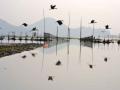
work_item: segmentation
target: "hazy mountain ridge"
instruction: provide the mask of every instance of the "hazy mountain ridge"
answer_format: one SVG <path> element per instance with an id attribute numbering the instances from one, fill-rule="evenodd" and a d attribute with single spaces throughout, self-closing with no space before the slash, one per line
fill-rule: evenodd
<path id="1" fill-rule="evenodd" d="M 11 24 L 9 24 L 9 23 L 5 21 L 0 19 L 0 34 L 3 35 L 7 35 L 9 32 L 9 34 L 13 32 L 15 32 L 17 35 L 21 33 L 22 32 L 27 32 L 27 29 L 22 26 L 15 26 Z"/>
<path id="2" fill-rule="evenodd" d="M 11 32 L 11 33 L 14 32 L 18 35 L 20 35 L 20 33 L 26 34 L 24 33 L 26 33 L 30 35 L 31 35 L 31 32 L 32 28 L 36 27 L 39 31 L 39 35 L 43 35 L 44 27 L 44 19 L 41 20 L 31 25 L 29 25 L 26 27 L 22 26 L 24 25 L 16 26 L 12 25 L 3 20 L 0 19 L 0 33 L 4 35 L 5 35 Z M 66 37 L 67 35 L 68 30 L 68 26 L 64 25 L 64 24 L 60 26 L 57 24 L 56 19 L 52 18 L 48 18 L 50 17 L 46 18 L 45 19 L 45 32 L 50 33 L 54 35 L 56 35 L 57 27 L 58 25 L 59 32 L 59 36 L 61 36 Z M 92 28 L 88 27 L 82 27 L 82 37 L 88 36 L 92 35 Z M 80 28 L 70 28 L 71 32 L 71 37 L 79 37 L 80 33 Z M 99 35 L 103 36 L 103 29 L 95 29 L 95 36 L 98 37 Z M 105 35 L 109 35 L 110 33 L 110 31 L 107 31 L 105 34 Z"/>

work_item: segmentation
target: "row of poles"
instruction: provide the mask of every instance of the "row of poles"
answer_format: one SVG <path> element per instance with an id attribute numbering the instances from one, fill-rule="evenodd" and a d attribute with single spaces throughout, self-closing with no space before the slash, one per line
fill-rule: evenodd
<path id="1" fill-rule="evenodd" d="M 21 36 L 17 36 L 14 34 L 10 35 L 9 33 L 7 36 L 2 35 L 0 36 L 1 44 L 4 39 L 7 40 L 8 40 L 8 44 L 10 41 L 14 41 L 14 42 L 19 40 L 20 42 L 25 41 L 26 44 L 27 42 L 28 41 L 32 41 L 30 42 L 37 41 L 43 41 L 43 38 L 38 36 L 38 34 L 35 38 L 35 36 L 31 36 L 31 37 L 26 34 L 24 35 L 26 36 L 19 35 Z M 8 39 L 6 39 L 6 38 L 7 38 Z"/>
<path id="2" fill-rule="evenodd" d="M 38 31 L 39 31 L 35 26 L 32 30 L 33 34 L 30 40 L 33 41 L 35 37 L 39 40 L 43 40 L 41 39 L 39 39 L 38 35 Z M 95 39 L 95 24 L 98 23 L 94 20 L 91 20 L 90 23 L 91 24 L 93 25 L 92 38 L 94 41 Z M 45 17 L 45 12 L 43 8 L 43 12 L 44 24 L 44 32 L 43 39 L 45 39 L 46 26 Z M 70 17 L 71 19 L 70 14 L 69 12 L 69 17 L 68 30 L 68 36 L 67 34 L 68 39 L 71 39 L 70 30 Z M 81 17 L 80 24 L 80 41 L 82 37 L 82 19 Z M 9 34 L 8 36 L 8 40 L 10 40 L 10 39 L 15 41 L 16 39 L 15 33 L 14 32 L 11 39 Z M 26 34 L 24 39 L 23 39 L 21 35 L 19 38 L 19 40 L 22 41 L 23 40 L 27 41 L 28 39 L 28 35 Z M 105 39 L 105 31 L 112 28 L 109 27 L 109 25 L 106 25 L 105 28 L 104 32 L 103 30 L 104 34 L 104 41 Z M 55 22 L 57 22 L 59 26 L 63 25 L 63 20 L 58 20 Z M 56 7 L 56 5 L 50 5 L 50 10 L 58 9 Z M 58 40 L 59 34 L 58 36 L 59 30 L 58 25 L 57 27 L 57 32 L 56 37 Z M 26 27 L 29 25 L 26 23 L 21 24 Z M 0 38 L 1 42 L 4 38 L 4 36 L 1 36 Z M 108 35 L 108 39 L 109 41 L 109 37 Z"/>

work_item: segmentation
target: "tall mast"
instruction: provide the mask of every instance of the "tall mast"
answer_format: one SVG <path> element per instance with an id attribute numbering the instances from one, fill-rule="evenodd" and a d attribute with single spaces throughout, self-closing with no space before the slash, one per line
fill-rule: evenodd
<path id="1" fill-rule="evenodd" d="M 45 28 L 46 30 L 45 25 L 45 12 L 43 8 L 43 12 L 44 24 L 44 31 L 43 35 L 45 35 Z M 45 39 L 45 36 L 44 37 Z"/>
<path id="2" fill-rule="evenodd" d="M 70 13 L 68 14 L 69 18 L 68 29 L 68 37 L 70 40 L 70 20 L 71 16 L 70 18 Z"/>
<path id="3" fill-rule="evenodd" d="M 45 50 L 44 52 L 45 39 L 45 13 L 43 8 L 43 14 L 44 22 L 44 26 L 43 37 L 44 41 L 43 45 L 44 43 L 43 48 L 43 56 L 42 63 L 41 72 L 42 72 L 44 65 L 44 54 Z"/>
<path id="4" fill-rule="evenodd" d="M 82 18 L 81 16 L 80 25 L 80 39 L 81 41 L 82 33 Z"/>

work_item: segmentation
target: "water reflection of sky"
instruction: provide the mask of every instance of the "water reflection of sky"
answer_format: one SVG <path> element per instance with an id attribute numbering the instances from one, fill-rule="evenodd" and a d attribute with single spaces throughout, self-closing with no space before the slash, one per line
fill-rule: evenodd
<path id="1" fill-rule="evenodd" d="M 119 70 L 120 66 L 120 60 L 119 62 L 120 54 L 119 47 L 115 44 L 110 44 L 108 48 L 107 44 L 106 46 L 99 44 L 101 45 L 95 44 L 93 50 L 92 48 L 81 45 L 81 49 L 80 46 L 79 41 L 75 40 L 77 41 L 70 41 L 69 48 L 67 46 L 68 44 L 66 43 L 58 45 L 58 50 L 56 56 L 56 46 L 50 48 L 44 49 L 44 62 L 43 59 L 43 48 L 39 48 L 35 50 L 29 52 L 29 51 L 14 55 L 6 57 L 0 59 L 0 90 L 81 90 L 79 89 L 86 90 L 119 90 L 120 86 L 119 87 L 120 79 L 120 74 Z M 88 65 L 92 63 L 92 49 L 93 51 L 93 60 L 94 68 L 90 69 Z M 60 66 L 55 66 L 55 64 L 59 59 L 62 63 L 63 64 Z M 48 76 L 52 76 L 50 75 L 54 76 L 54 81 L 48 81 Z M 37 53 L 35 58 L 31 56 L 31 52 Z M 21 56 L 23 55 L 27 55 L 27 59 L 22 59 Z M 108 62 L 104 62 L 104 57 L 108 57 Z M 52 53 L 48 54 L 45 52 L 51 52 L 49 51 L 53 51 Z M 68 52 L 68 48 L 69 50 L 69 55 Z M 42 63 L 43 61 L 43 65 L 42 67 Z"/>

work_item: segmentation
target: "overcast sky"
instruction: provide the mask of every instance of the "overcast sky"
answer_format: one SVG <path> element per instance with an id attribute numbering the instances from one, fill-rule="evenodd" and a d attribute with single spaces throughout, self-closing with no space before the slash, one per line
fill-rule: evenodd
<path id="1" fill-rule="evenodd" d="M 71 27 L 78 27 L 79 25 L 81 15 L 83 19 L 83 25 L 89 27 L 87 26 L 91 26 L 89 23 L 91 19 L 95 19 L 98 23 L 96 24 L 96 28 L 100 28 L 98 27 L 104 28 L 105 23 L 106 24 L 110 24 L 112 33 L 120 33 L 120 10 L 120 0 L 0 0 L 0 19 L 6 20 L 8 22 L 14 25 L 19 25 L 24 22 L 26 22 L 29 24 L 31 24 L 35 22 L 41 20 L 39 19 L 43 18 L 42 12 L 44 7 L 46 17 L 53 17 L 57 19 L 61 19 L 65 21 L 63 22 L 66 24 L 68 24 L 68 14 L 70 11 L 71 15 Z M 50 12 L 49 7 L 52 4 L 56 4 L 58 9 L 58 10 L 51 11 Z"/>

